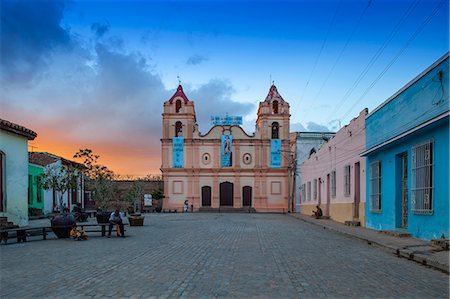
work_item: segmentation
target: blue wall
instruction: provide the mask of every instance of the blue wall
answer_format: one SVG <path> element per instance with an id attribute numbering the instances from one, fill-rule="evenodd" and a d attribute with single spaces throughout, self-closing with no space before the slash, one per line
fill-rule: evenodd
<path id="1" fill-rule="evenodd" d="M 399 94 L 389 102 L 381 106 L 379 110 L 373 112 L 366 117 L 366 150 L 415 127 L 449 110 L 449 61 L 447 53 L 447 58 L 426 73 L 421 78 Z M 442 75 L 441 81 L 439 78 L 440 71 Z"/>
<path id="2" fill-rule="evenodd" d="M 370 168 L 368 168 L 366 179 L 367 185 L 366 224 L 368 228 L 383 230 L 395 230 L 401 227 L 402 216 L 401 193 L 401 161 L 399 155 L 408 153 L 408 231 L 415 237 L 423 239 L 439 238 L 444 234 L 446 238 L 449 238 L 449 123 L 449 116 L 446 117 L 384 146 L 372 151 L 367 154 L 367 168 L 374 161 L 379 160 L 381 164 L 381 213 L 371 213 L 370 208 Z M 383 104 L 366 118 L 366 152 L 377 146 L 430 120 L 449 111 L 449 58 L 447 53 L 419 77 L 411 82 L 388 102 Z M 412 147 L 427 141 L 433 139 L 433 147 L 433 194 L 432 199 L 433 211 L 432 215 L 420 215 L 412 213 L 411 192 L 411 183 Z"/>
<path id="3" fill-rule="evenodd" d="M 371 213 L 369 196 L 370 192 L 370 179 L 368 174 L 366 178 L 367 188 L 366 223 L 366 227 L 381 230 L 395 230 L 401 225 L 401 219 L 400 187 L 397 183 L 400 175 L 398 166 L 399 162 L 398 155 L 407 152 L 408 154 L 408 196 L 409 201 L 408 224 L 407 232 L 412 233 L 413 237 L 424 239 L 440 238 L 442 234 L 449 238 L 449 203 L 450 199 L 449 188 L 449 117 L 446 118 L 410 135 L 387 147 L 385 147 L 367 156 L 367 165 L 376 160 L 381 161 L 382 193 L 382 206 L 381 213 Z M 416 215 L 411 212 L 412 207 L 411 200 L 412 196 L 411 191 L 411 176 L 412 154 L 411 150 L 414 145 L 424 142 L 431 139 L 434 140 L 433 155 L 434 153 L 433 170 L 434 178 L 433 215 Z"/>

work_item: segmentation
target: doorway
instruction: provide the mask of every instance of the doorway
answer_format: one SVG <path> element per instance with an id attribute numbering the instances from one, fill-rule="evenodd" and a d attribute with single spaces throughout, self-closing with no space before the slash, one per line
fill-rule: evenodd
<path id="1" fill-rule="evenodd" d="M 331 189 L 330 182 L 330 174 L 327 174 L 327 187 L 326 202 L 325 215 L 328 216 L 329 216 L 330 204 L 330 193 Z"/>
<path id="2" fill-rule="evenodd" d="M 353 218 L 358 220 L 359 216 L 360 196 L 360 162 L 356 162 L 354 166 L 354 184 L 355 188 L 354 193 L 354 207 Z"/>
<path id="3" fill-rule="evenodd" d="M 233 206 L 233 183 L 227 182 L 222 182 L 224 183 L 220 183 L 220 206 Z"/>
<path id="4" fill-rule="evenodd" d="M 210 207 L 211 205 L 211 187 L 209 186 L 203 186 L 202 189 L 202 206 L 205 207 Z"/>
<path id="5" fill-rule="evenodd" d="M 244 186 L 243 189 L 243 206 L 248 206 L 249 208 L 252 204 L 252 187 L 248 186 Z"/>

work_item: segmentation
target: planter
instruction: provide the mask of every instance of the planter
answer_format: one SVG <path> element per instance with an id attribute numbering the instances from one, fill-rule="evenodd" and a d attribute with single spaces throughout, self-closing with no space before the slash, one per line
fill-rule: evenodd
<path id="1" fill-rule="evenodd" d="M 134 216 L 130 215 L 128 218 L 128 219 L 130 226 L 143 226 L 144 220 L 144 216 Z"/>
<path id="2" fill-rule="evenodd" d="M 72 214 L 64 213 L 56 215 L 51 221 L 51 224 L 52 230 L 58 238 L 69 238 L 70 236 L 70 232 L 72 228 L 72 225 L 76 223 L 75 218 Z"/>
<path id="3" fill-rule="evenodd" d="M 112 212 L 97 212 L 96 215 L 97 223 L 109 223 L 109 219 Z"/>

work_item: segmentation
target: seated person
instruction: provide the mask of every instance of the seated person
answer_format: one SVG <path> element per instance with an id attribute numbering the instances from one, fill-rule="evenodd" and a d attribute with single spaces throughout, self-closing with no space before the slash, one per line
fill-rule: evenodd
<path id="1" fill-rule="evenodd" d="M 318 210 L 313 211 L 315 218 L 318 219 L 322 217 L 323 215 L 322 209 L 321 209 L 319 205 L 317 205 L 316 208 Z"/>
<path id="2" fill-rule="evenodd" d="M 121 215 L 120 214 L 118 209 L 117 209 L 112 213 L 111 214 L 109 220 L 110 224 L 109 225 L 109 229 L 108 236 L 106 237 L 110 238 L 111 236 L 112 229 L 114 225 L 119 225 L 119 228 L 121 233 L 121 237 L 125 237 L 124 232 L 124 227 Z"/>
<path id="3" fill-rule="evenodd" d="M 74 224 L 70 233 L 70 236 L 75 240 L 87 240 L 87 236 L 84 230 L 78 229 L 76 225 L 77 224 Z"/>

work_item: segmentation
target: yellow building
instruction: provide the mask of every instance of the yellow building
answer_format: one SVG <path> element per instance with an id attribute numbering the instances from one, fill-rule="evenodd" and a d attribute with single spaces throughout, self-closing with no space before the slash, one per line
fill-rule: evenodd
<path id="1" fill-rule="evenodd" d="M 213 127 L 205 134 L 199 132 L 195 111 L 194 102 L 189 100 L 180 84 L 174 95 L 164 103 L 162 150 L 162 164 L 161 169 L 164 182 L 164 209 L 176 209 L 181 211 L 186 200 L 189 206 L 193 205 L 194 209 L 237 208 L 251 207 L 258 211 L 284 212 L 288 210 L 288 189 L 293 188 L 288 185 L 288 168 L 290 148 L 289 131 L 289 105 L 280 95 L 273 84 L 265 100 L 259 103 L 256 124 L 256 131 L 250 136 L 241 127 L 241 117 L 212 117 Z"/>

